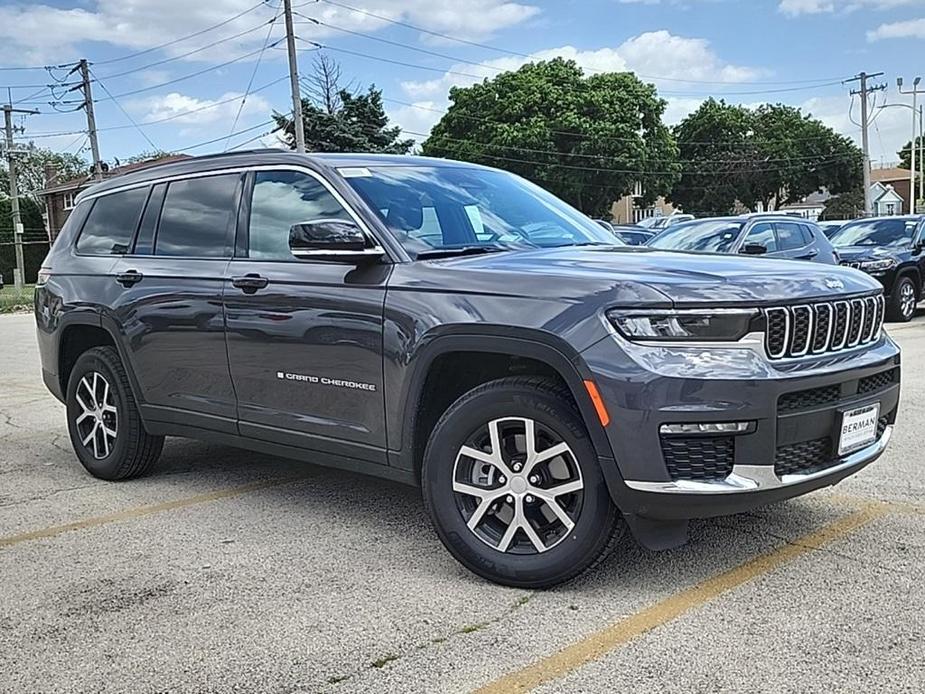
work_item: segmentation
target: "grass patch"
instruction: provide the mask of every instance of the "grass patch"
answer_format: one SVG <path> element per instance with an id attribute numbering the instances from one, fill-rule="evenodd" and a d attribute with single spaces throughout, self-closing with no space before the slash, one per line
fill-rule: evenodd
<path id="1" fill-rule="evenodd" d="M 391 662 L 398 660 L 400 656 L 391 654 L 387 654 L 374 661 L 371 663 L 372 667 L 379 669 Z"/>
<path id="2" fill-rule="evenodd" d="M 459 633 L 466 634 L 475 632 L 483 629 L 488 626 L 488 623 L 477 623 L 475 624 L 467 625 L 461 628 Z"/>
<path id="3" fill-rule="evenodd" d="M 4 287 L 0 292 L 0 313 L 6 313 L 23 310 L 31 310 L 33 303 L 33 297 L 34 285 L 24 285 L 21 290 L 18 290 L 11 284 Z"/>

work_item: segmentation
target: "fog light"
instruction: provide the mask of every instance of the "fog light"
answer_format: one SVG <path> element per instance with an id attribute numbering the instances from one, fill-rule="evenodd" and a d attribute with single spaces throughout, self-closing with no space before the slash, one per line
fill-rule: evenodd
<path id="1" fill-rule="evenodd" d="M 662 424 L 659 430 L 661 434 L 683 435 L 698 434 L 733 434 L 744 433 L 750 430 L 753 424 L 752 422 L 709 422 L 705 423 L 690 423 Z"/>

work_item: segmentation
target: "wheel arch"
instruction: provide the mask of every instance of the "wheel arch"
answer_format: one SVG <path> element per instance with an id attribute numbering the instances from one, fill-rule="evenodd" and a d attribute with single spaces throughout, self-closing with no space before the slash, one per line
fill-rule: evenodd
<path id="1" fill-rule="evenodd" d="M 612 451 L 594 405 L 584 383 L 590 376 L 578 353 L 563 340 L 538 331 L 527 331 L 513 335 L 508 327 L 505 335 L 489 329 L 481 333 L 456 333 L 440 335 L 429 340 L 411 358 L 414 369 L 408 378 L 398 407 L 393 414 L 403 418 L 400 449 L 389 451 L 394 466 L 413 472 L 418 481 L 427 430 L 456 398 L 476 385 L 508 375 L 517 374 L 547 375 L 560 381 L 570 394 L 587 429 L 593 446 L 600 457 L 612 457 Z M 461 382 L 467 387 L 457 394 L 451 388 L 444 398 L 454 395 L 448 402 L 441 402 L 435 411 L 427 411 L 428 382 L 447 359 L 468 360 L 477 355 L 480 360 L 479 372 L 483 377 Z M 509 367 L 507 371 L 497 371 L 492 365 L 500 367 L 505 364 Z M 511 371 L 511 365 L 525 368 Z"/>
<path id="2" fill-rule="evenodd" d="M 897 270 L 896 277 L 896 284 L 904 277 L 909 277 L 913 279 L 913 283 L 916 293 L 916 298 L 920 300 L 923 298 L 923 278 L 921 270 L 917 265 L 911 263 L 902 266 Z"/>

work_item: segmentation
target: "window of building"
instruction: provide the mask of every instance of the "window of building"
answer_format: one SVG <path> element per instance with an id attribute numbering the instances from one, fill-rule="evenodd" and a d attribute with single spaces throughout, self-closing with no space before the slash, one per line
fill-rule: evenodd
<path id="1" fill-rule="evenodd" d="M 238 207 L 240 174 L 225 174 L 170 182 L 168 185 L 156 234 L 154 251 L 157 256 L 220 257 L 229 255 Z"/>
<path id="2" fill-rule="evenodd" d="M 148 192 L 147 186 L 102 196 L 95 200 L 76 244 L 76 248 L 79 253 L 91 255 L 115 255 L 128 253 Z"/>
<path id="3" fill-rule="evenodd" d="M 73 192 L 69 192 L 63 194 L 63 210 L 72 210 L 75 206 L 75 200 L 76 194 Z"/>

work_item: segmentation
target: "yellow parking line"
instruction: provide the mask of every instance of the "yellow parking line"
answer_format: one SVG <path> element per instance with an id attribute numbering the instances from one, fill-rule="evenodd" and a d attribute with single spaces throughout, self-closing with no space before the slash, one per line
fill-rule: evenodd
<path id="1" fill-rule="evenodd" d="M 82 520 L 0 538 L 0 548 L 8 547 L 33 540 L 51 538 L 72 531 L 102 526 L 112 523 L 141 518 L 166 511 L 180 509 L 222 499 L 233 498 L 253 491 L 282 485 L 303 479 L 306 477 L 290 477 L 288 478 L 255 482 L 226 489 L 155 504 L 133 508 L 111 514 L 87 518 Z"/>
<path id="2" fill-rule="evenodd" d="M 631 641 L 695 608 L 699 607 L 712 600 L 811 551 L 815 550 L 863 526 L 872 520 L 889 512 L 883 504 L 870 503 L 812 533 L 808 534 L 671 596 L 635 614 L 625 618 L 559 651 L 490 683 L 477 690 L 477 694 L 503 694 L 528 691 L 543 684 L 562 677 L 579 668 L 602 657 L 612 650 Z"/>

